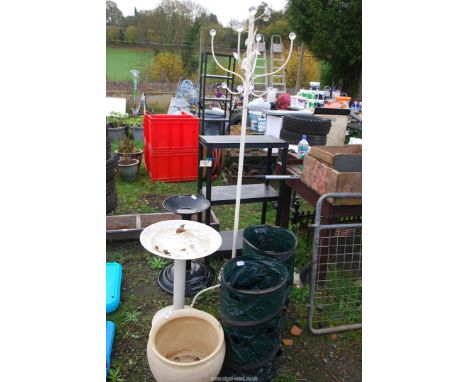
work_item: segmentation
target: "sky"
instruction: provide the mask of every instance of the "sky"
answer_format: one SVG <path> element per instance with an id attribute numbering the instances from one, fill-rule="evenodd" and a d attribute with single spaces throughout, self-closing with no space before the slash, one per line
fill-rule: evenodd
<path id="1" fill-rule="evenodd" d="M 263 1 L 261 0 L 191 0 L 199 4 L 216 15 L 221 23 L 226 26 L 231 19 L 242 20 L 248 17 L 248 8 L 253 5 L 257 6 Z M 135 7 L 139 10 L 155 9 L 160 2 L 160 0 L 113 0 L 125 16 L 132 15 Z M 279 10 L 283 9 L 287 1 L 285 0 L 264 0 L 275 10 Z"/>

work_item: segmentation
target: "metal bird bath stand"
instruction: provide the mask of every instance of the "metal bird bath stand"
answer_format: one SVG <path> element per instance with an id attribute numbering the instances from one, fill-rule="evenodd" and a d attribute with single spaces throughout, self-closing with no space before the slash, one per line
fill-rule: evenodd
<path id="1" fill-rule="evenodd" d="M 165 199 L 162 204 L 164 209 L 173 213 L 180 214 L 183 220 L 191 221 L 192 215 L 205 211 L 210 206 L 210 202 L 202 196 L 188 195 L 179 195 Z M 202 289 L 212 284 L 215 278 L 215 272 L 213 268 L 198 261 L 186 260 L 185 288 L 185 294 L 192 295 Z M 172 294 L 174 290 L 174 274 L 175 264 L 173 263 L 163 269 L 158 276 L 158 283 L 163 290 Z"/>
<path id="2" fill-rule="evenodd" d="M 150 225 L 143 230 L 140 236 L 140 241 L 143 247 L 151 253 L 157 256 L 173 260 L 174 264 L 173 289 L 173 305 L 163 309 L 165 310 L 180 309 L 184 309 L 185 293 L 186 263 L 189 260 L 199 259 L 207 256 L 218 250 L 222 242 L 220 234 L 210 226 L 197 222 L 189 220 L 167 220 Z"/>

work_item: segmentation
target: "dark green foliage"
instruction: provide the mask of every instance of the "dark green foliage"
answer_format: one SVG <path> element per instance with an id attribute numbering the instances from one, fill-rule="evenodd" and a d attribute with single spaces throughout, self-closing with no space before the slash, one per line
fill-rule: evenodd
<path id="1" fill-rule="evenodd" d="M 201 26 L 201 21 L 198 17 L 187 31 L 183 43 L 184 45 L 182 49 L 182 60 L 185 71 L 189 75 L 196 71 L 198 67 L 198 61 L 195 46 L 197 41 L 199 41 L 199 37 Z"/>
<path id="2" fill-rule="evenodd" d="M 272 10 L 270 19 L 267 22 L 262 19 L 257 20 L 255 25 L 259 32 L 263 34 L 268 47 L 271 40 L 271 35 L 278 35 L 282 37 L 283 41 L 287 41 L 287 37 L 291 30 L 291 27 L 285 14 L 283 10 L 278 11 Z M 256 17 L 259 17 L 264 11 L 265 7 L 267 4 L 266 2 L 262 2 L 257 9 Z"/>
<path id="3" fill-rule="evenodd" d="M 309 300 L 309 286 L 307 285 L 300 288 L 296 287 L 292 289 L 291 294 L 291 301 L 295 304 L 299 304 L 304 305 L 308 304 Z"/>
<path id="4" fill-rule="evenodd" d="M 336 87 L 342 78 L 344 85 L 344 90 L 349 94 L 358 95 L 360 86 L 362 55 L 362 0 L 288 0 L 287 15 L 291 25 L 298 36 L 318 58 L 327 62 L 329 66 L 325 74 L 322 74 L 322 83 L 330 86 L 333 81 Z"/>

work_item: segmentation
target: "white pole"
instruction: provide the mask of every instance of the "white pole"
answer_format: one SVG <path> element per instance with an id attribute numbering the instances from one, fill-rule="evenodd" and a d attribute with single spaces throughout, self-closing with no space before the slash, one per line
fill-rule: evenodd
<path id="1" fill-rule="evenodd" d="M 238 39 L 237 54 L 234 52 L 234 57 L 239 63 L 244 74 L 243 77 L 237 73 L 229 70 L 220 64 L 215 55 L 214 50 L 214 36 L 217 34 L 215 29 L 210 30 L 211 40 L 211 48 L 213 59 L 218 66 L 227 72 L 238 77 L 242 81 L 243 89 L 238 88 L 238 92 L 234 92 L 228 88 L 225 82 L 224 87 L 230 94 L 240 94 L 243 90 L 243 105 L 241 131 L 239 153 L 238 176 L 236 189 L 235 210 L 234 224 L 232 246 L 232 258 L 236 258 L 236 252 L 239 221 L 242 180 L 244 159 L 247 117 L 249 94 L 260 96 L 266 94 L 268 90 L 261 94 L 256 94 L 253 89 L 252 81 L 258 78 L 271 75 L 283 69 L 287 64 L 291 56 L 293 45 L 293 40 L 296 38 L 295 33 L 291 32 L 289 36 L 291 42 L 289 54 L 286 60 L 282 66 L 273 72 L 260 75 L 253 75 L 257 57 L 256 50 L 258 49 L 253 50 L 254 42 L 256 37 L 254 28 L 256 8 L 250 6 L 249 11 L 250 15 L 248 21 L 248 32 L 246 52 L 243 60 L 240 55 L 240 35 L 243 29 L 243 25 L 239 25 L 236 29 L 238 33 Z M 271 16 L 271 11 L 266 7 L 264 13 L 256 19 L 263 18 L 266 22 Z"/>
<path id="2" fill-rule="evenodd" d="M 179 260 L 174 260 L 174 280 L 173 301 L 173 305 L 174 309 L 183 309 L 185 302 L 185 290 L 186 268 L 186 260 L 182 260 L 178 259 Z"/>
<path id="3" fill-rule="evenodd" d="M 244 157 L 246 135 L 247 113 L 247 107 L 251 84 L 251 72 L 253 68 L 248 67 L 245 71 L 244 92 L 241 131 L 238 170 L 236 192 L 235 214 L 232 247 L 232 258 L 236 257 L 237 240 L 239 221 L 240 205 Z M 248 40 L 246 52 L 246 56 L 248 65 L 252 63 L 251 57 L 252 53 L 252 47 L 254 39 L 254 15 L 250 15 L 249 19 L 248 34 Z"/>

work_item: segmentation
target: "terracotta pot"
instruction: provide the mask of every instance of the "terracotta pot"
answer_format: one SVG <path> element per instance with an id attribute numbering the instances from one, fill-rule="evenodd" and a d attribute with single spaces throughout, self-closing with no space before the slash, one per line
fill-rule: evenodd
<path id="1" fill-rule="evenodd" d="M 158 314 L 154 317 L 147 345 L 147 356 L 150 369 L 157 382 L 178 382 L 182 381 L 199 382 L 212 382 L 214 378 L 218 376 L 224 362 L 225 352 L 224 332 L 219 322 L 211 314 L 192 308 L 186 308 L 177 310 L 165 309 L 164 314 Z"/>

